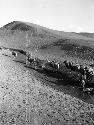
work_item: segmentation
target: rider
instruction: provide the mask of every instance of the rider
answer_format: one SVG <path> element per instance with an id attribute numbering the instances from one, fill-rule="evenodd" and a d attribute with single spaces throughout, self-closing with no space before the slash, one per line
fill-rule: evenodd
<path id="1" fill-rule="evenodd" d="M 78 64 L 76 64 L 76 71 L 79 71 L 80 67 L 80 65 Z"/>
<path id="2" fill-rule="evenodd" d="M 69 62 L 68 64 L 70 69 L 74 68 L 73 67 L 73 62 Z"/>
<path id="3" fill-rule="evenodd" d="M 67 60 L 66 60 L 63 62 L 67 68 L 69 68 L 69 64 Z"/>
<path id="4" fill-rule="evenodd" d="M 80 78 L 81 82 L 81 85 L 84 91 L 86 83 L 86 79 L 85 79 L 84 75 L 81 75 L 81 80 Z"/>
<path id="5" fill-rule="evenodd" d="M 83 76 L 85 73 L 85 67 L 82 65 L 80 65 L 79 71 Z"/>
<path id="6" fill-rule="evenodd" d="M 91 68 L 89 68 L 89 71 L 91 75 L 94 75 L 94 70 Z"/>
<path id="7" fill-rule="evenodd" d="M 93 77 L 94 73 L 93 69 L 91 68 L 87 69 L 89 68 L 85 67 L 85 72 L 87 81 L 91 79 Z"/>
<path id="8" fill-rule="evenodd" d="M 80 70 L 79 69 L 78 65 L 77 64 L 73 64 L 73 61 L 71 64 L 71 70 L 76 71 Z"/>
<path id="9" fill-rule="evenodd" d="M 12 50 L 12 55 L 16 58 L 17 57 L 17 53 L 13 51 Z"/>
<path id="10" fill-rule="evenodd" d="M 33 59 L 29 57 L 27 58 L 30 63 L 32 63 Z"/>
<path id="11" fill-rule="evenodd" d="M 37 69 L 40 65 L 39 66 L 40 60 L 39 59 L 35 57 L 34 60 L 34 68 Z"/>
<path id="12" fill-rule="evenodd" d="M 55 63 L 55 68 L 58 69 L 60 69 L 60 63 L 58 62 Z"/>

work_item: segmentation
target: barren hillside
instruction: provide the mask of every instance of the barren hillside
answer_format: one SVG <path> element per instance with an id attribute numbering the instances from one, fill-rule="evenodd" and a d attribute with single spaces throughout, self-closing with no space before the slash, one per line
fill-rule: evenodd
<path id="1" fill-rule="evenodd" d="M 41 26 L 30 23 L 17 21 L 15 21 L 6 25 L 0 29 L 0 46 L 8 47 L 9 48 L 20 49 L 28 51 L 33 51 L 38 50 L 39 53 L 45 53 L 45 56 L 47 52 L 48 53 L 54 56 L 55 55 L 57 56 L 58 54 L 58 57 L 63 59 L 64 56 L 66 58 L 67 56 L 75 59 L 76 58 L 86 60 L 88 61 L 89 59 L 90 61 L 94 60 L 94 56 L 93 58 L 94 52 L 94 40 L 92 36 L 92 34 L 88 34 L 89 36 L 88 38 L 85 34 L 87 33 L 78 33 L 80 34 L 75 33 L 72 33 L 57 31 L 45 28 L 46 27 L 41 27 Z"/>

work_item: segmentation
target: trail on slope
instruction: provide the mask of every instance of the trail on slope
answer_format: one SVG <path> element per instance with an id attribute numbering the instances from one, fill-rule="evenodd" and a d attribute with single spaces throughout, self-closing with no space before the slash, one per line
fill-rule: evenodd
<path id="1" fill-rule="evenodd" d="M 47 79 L 42 81 L 37 77 L 41 75 L 36 73 L 36 71 L 31 71 L 30 69 L 26 68 L 21 64 L 13 61 L 7 57 L 1 56 L 0 54 L 0 124 L 6 124 L 4 125 L 13 124 L 22 125 L 27 124 L 27 125 L 31 124 L 35 125 L 50 124 L 52 123 L 54 125 L 61 124 L 59 125 L 65 124 L 69 124 L 83 123 L 83 122 L 87 124 L 88 120 L 90 124 L 94 123 L 93 115 L 94 113 L 94 105 L 92 104 L 88 104 L 82 101 L 62 92 L 57 91 L 57 90 L 50 86 L 46 86 L 48 85 L 42 82 L 46 82 Z M 42 80 L 44 77 L 42 74 L 41 77 Z"/>

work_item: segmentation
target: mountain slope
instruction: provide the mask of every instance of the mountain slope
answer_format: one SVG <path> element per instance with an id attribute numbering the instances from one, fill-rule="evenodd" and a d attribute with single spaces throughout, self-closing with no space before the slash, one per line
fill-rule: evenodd
<path id="1" fill-rule="evenodd" d="M 94 41 L 93 37 L 88 37 L 85 35 L 80 34 L 82 33 L 76 34 L 78 33 L 71 33 L 60 31 L 59 31 L 48 29 L 44 27 L 35 24 L 24 22 L 18 21 L 14 21 L 4 26 L 0 29 L 0 46 L 4 46 L 5 47 L 19 49 L 29 51 L 35 51 L 37 48 L 38 52 L 39 55 L 39 53 L 44 54 L 48 54 L 49 52 L 49 55 L 56 56 L 63 58 L 65 56 L 76 58 L 86 59 L 88 60 L 92 60 L 94 59 L 93 54 L 94 56 Z"/>
<path id="2" fill-rule="evenodd" d="M 79 35 L 85 36 L 89 38 L 93 38 L 94 40 L 94 33 L 88 33 L 82 32 L 78 34 L 81 34 Z"/>
<path id="3" fill-rule="evenodd" d="M 2 41 L 4 42 L 1 42 L 1 46 L 4 46 L 2 45 L 9 47 L 7 46 L 12 47 L 24 49 L 29 48 L 33 49 L 31 48 L 35 47 L 40 46 L 40 45 L 45 43 L 54 41 L 56 38 L 56 36 L 49 32 L 41 28 L 38 28 L 38 27 L 34 25 L 32 26 L 26 25 L 26 24 L 22 22 L 15 21 L 13 22 L 8 24 L 1 28 L 0 33 L 0 39 L 1 39 L 0 41 Z M 29 47 L 26 47 L 27 46 Z"/>

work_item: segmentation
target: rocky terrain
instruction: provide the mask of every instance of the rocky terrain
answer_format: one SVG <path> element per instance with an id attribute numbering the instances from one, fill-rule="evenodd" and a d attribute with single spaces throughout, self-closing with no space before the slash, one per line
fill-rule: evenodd
<path id="1" fill-rule="evenodd" d="M 13 61 L 12 59 L 3 55 L 0 55 L 0 106 L 0 124 L 3 125 L 52 125 L 77 125 L 93 125 L 94 123 L 94 105 L 86 102 L 74 97 L 69 94 L 65 93 L 63 90 L 59 91 L 58 86 L 51 82 L 51 81 L 47 83 L 47 78 L 45 77 L 46 79 L 41 75 L 35 71 L 27 68 L 21 63 Z M 49 84 L 49 83 L 53 85 L 49 85 Z"/>

